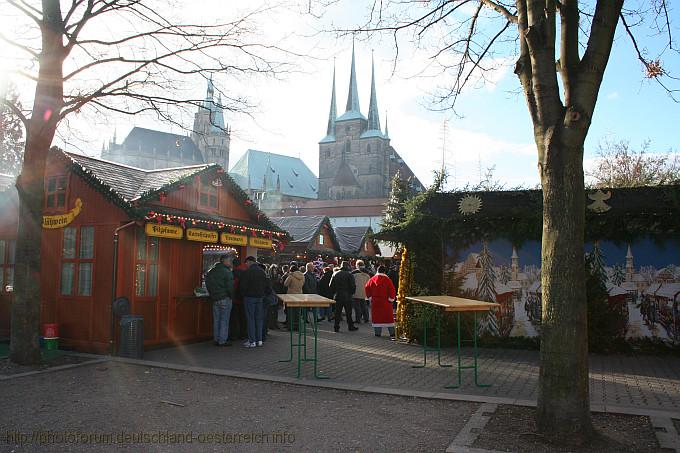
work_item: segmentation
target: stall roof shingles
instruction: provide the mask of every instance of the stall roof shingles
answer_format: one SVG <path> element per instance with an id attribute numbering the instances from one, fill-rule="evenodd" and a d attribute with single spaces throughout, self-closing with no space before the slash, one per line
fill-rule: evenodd
<path id="1" fill-rule="evenodd" d="M 364 240 L 371 229 L 367 226 L 359 226 L 355 227 L 338 227 L 334 228 L 340 247 L 342 253 L 354 254 L 360 252 Z"/>
<path id="2" fill-rule="evenodd" d="M 271 217 L 270 220 L 281 229 L 289 233 L 292 238 L 293 238 L 292 243 L 307 243 L 311 241 L 327 217 L 319 215 L 320 216 L 302 216 L 280 217 Z"/>
<path id="3" fill-rule="evenodd" d="M 5 174 L 0 173 L 0 192 L 3 192 L 10 188 L 14 187 L 15 182 L 16 180 L 16 176 Z"/>
<path id="4" fill-rule="evenodd" d="M 180 179 L 202 171 L 209 167 L 208 165 L 201 165 L 153 170 L 145 170 L 121 164 L 72 153 L 65 153 L 71 160 L 93 173 L 100 180 L 128 202 L 140 198 L 144 193 L 162 188 L 162 187 Z"/>

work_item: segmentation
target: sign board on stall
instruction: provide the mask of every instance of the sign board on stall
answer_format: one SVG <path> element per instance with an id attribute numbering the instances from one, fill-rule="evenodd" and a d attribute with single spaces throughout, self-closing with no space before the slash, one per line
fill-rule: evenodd
<path id="1" fill-rule="evenodd" d="M 228 233 L 221 233 L 221 243 L 227 245 L 232 245 L 247 246 L 247 237 L 245 236 Z"/>
<path id="2" fill-rule="evenodd" d="M 183 238 L 183 230 L 181 226 L 168 225 L 164 224 L 150 223 L 146 223 L 145 227 L 145 231 L 148 236 L 158 237 L 162 238 L 179 239 Z"/>
<path id="3" fill-rule="evenodd" d="M 68 212 L 69 213 L 59 215 L 43 216 L 42 221 L 42 227 L 46 229 L 53 229 L 64 228 L 72 222 L 76 216 L 78 216 L 82 208 L 82 202 L 80 198 L 77 198 L 75 202 L 75 207 Z"/>
<path id="4" fill-rule="evenodd" d="M 188 240 L 201 242 L 212 243 L 218 243 L 218 233 L 214 231 L 207 230 L 194 228 L 188 228 L 186 231 L 186 237 Z"/>
<path id="5" fill-rule="evenodd" d="M 272 240 L 270 239 L 260 238 L 254 237 L 250 237 L 250 245 L 257 248 L 271 248 L 272 246 Z"/>

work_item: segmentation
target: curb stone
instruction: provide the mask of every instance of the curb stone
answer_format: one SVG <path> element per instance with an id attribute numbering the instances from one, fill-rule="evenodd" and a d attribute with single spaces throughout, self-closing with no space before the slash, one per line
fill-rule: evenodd
<path id="1" fill-rule="evenodd" d="M 42 370 L 38 370 L 1 376 L 0 377 L 0 381 L 5 381 L 18 378 L 59 371 L 75 368 L 83 366 L 91 365 L 108 362 L 110 360 L 107 358 L 98 358 L 100 359 L 91 360 L 83 362 L 72 364 L 68 364 L 52 367 L 47 368 Z"/>

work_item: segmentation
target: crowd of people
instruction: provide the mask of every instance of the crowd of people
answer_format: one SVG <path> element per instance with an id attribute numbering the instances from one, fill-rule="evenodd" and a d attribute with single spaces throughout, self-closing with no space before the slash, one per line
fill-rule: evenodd
<path id="1" fill-rule="evenodd" d="M 224 254 L 205 275 L 205 285 L 213 304 L 213 333 L 215 346 L 231 346 L 234 341 L 245 340 L 243 346 L 247 348 L 263 347 L 269 329 L 297 328 L 293 314 L 286 310 L 286 319 L 283 326 L 279 326 L 278 317 L 280 306 L 277 294 L 317 294 L 336 301 L 328 308 L 316 308 L 308 310 L 303 317 L 309 323 L 309 316 L 315 317 L 317 322 L 326 321 L 334 323 L 334 332 L 339 332 L 343 319 L 347 322 L 347 331 L 356 331 L 361 323 L 372 323 L 375 335 L 381 337 L 383 328 L 387 328 L 391 339 L 395 341 L 394 310 L 398 277 L 396 269 L 359 260 L 354 263 L 342 261 L 339 266 L 329 265 L 320 261 L 304 263 L 292 262 L 286 265 L 265 265 L 249 255 L 242 264 L 234 254 Z"/>

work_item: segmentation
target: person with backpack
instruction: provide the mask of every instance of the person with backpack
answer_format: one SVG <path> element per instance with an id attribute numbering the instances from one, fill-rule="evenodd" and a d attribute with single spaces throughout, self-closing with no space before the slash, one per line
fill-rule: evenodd
<path id="1" fill-rule="evenodd" d="M 232 307 L 232 301 L 234 290 L 234 278 L 232 270 L 233 260 L 233 256 L 229 255 L 221 255 L 219 260 L 208 272 L 205 279 L 206 287 L 213 304 L 213 332 L 214 344 L 217 346 L 232 346 L 228 340 L 229 334 L 229 326 Z"/>

